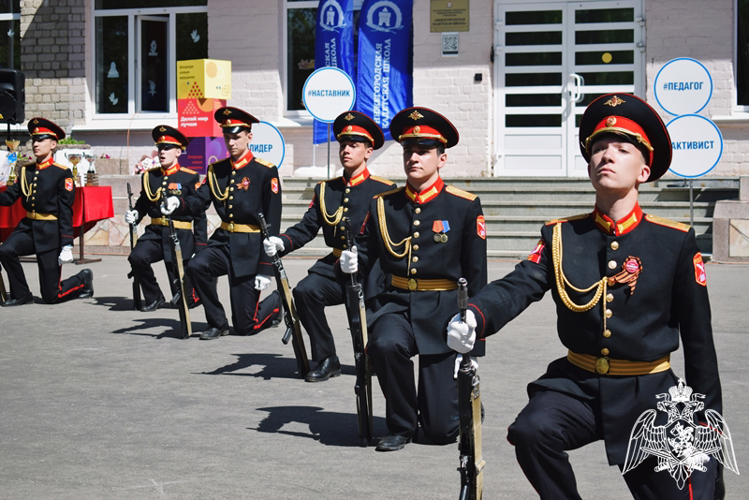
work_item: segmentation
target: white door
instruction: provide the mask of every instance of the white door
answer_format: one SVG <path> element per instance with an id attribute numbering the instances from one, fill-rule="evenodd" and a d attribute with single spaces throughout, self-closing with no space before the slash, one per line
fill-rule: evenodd
<path id="1" fill-rule="evenodd" d="M 586 166 L 580 154 L 577 135 L 580 117 L 588 103 L 600 95 L 611 92 L 644 94 L 644 23 L 641 18 L 641 0 L 600 1 L 561 3 L 504 4 L 499 0 L 495 5 L 495 91 L 496 101 L 495 176 L 532 176 L 587 177 Z"/>

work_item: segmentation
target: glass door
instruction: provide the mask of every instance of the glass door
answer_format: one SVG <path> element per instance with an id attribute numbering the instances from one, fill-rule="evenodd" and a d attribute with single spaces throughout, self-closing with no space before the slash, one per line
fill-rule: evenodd
<path id="1" fill-rule="evenodd" d="M 139 28 L 139 43 L 138 54 L 139 58 L 137 88 L 139 99 L 140 111 L 157 112 L 169 112 L 169 57 L 167 39 L 168 41 L 168 16 L 138 16 Z"/>
<path id="2" fill-rule="evenodd" d="M 586 166 L 579 152 L 577 133 L 579 119 L 587 104 L 600 95 L 609 92 L 635 93 L 644 87 L 642 53 L 644 49 L 639 0 L 625 1 L 521 4 L 497 4 L 495 40 L 496 96 L 496 120 L 497 126 L 495 176 L 536 176 L 587 177 Z"/>

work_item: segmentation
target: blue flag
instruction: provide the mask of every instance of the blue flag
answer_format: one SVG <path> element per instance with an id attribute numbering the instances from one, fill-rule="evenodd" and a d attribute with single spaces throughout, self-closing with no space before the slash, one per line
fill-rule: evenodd
<path id="1" fill-rule="evenodd" d="M 412 0 L 365 0 L 360 12 L 359 25 L 357 100 L 355 109 L 370 116 L 383 130 L 386 140 L 392 139 L 389 129 L 390 122 L 395 114 L 403 109 L 413 105 L 411 47 Z"/>
<path id="2" fill-rule="evenodd" d="M 315 69 L 328 66 L 336 67 L 344 71 L 355 81 L 354 51 L 353 36 L 353 0 L 320 0 L 317 13 L 315 57 Z M 327 141 L 326 135 L 328 124 L 319 122 L 315 119 L 313 127 L 313 143 L 317 144 Z M 332 124 L 331 127 L 331 140 L 336 140 L 332 135 Z"/>

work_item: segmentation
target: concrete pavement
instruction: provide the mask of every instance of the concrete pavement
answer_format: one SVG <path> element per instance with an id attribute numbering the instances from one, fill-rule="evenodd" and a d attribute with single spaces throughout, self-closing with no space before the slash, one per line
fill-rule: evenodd
<path id="1" fill-rule="evenodd" d="M 108 255 L 100 262 L 88 265 L 95 273 L 95 297 L 53 306 L 38 304 L 0 310 L 0 499 L 350 499 L 387 500 L 395 498 L 457 499 L 459 483 L 457 445 L 437 446 L 410 444 L 401 452 L 383 453 L 358 446 L 352 349 L 343 306 L 327 309 L 343 366 L 343 376 L 313 385 L 296 378 L 292 346 L 281 344 L 281 327 L 250 337 L 228 336 L 211 342 L 176 338 L 177 310 L 166 308 L 150 314 L 132 311 L 127 259 Z M 548 295 L 490 339 L 480 367 L 482 395 L 487 414 L 483 430 L 486 499 L 532 499 L 537 497 L 515 461 L 513 449 L 505 439 L 506 429 L 526 402 L 525 385 L 544 372 L 547 364 L 566 353 L 556 337 L 553 302 Z M 725 402 L 724 415 L 731 429 L 740 471 L 749 466 L 749 377 L 745 369 L 749 340 L 746 285 L 749 281 L 749 266 L 708 264 L 707 271 Z M 570 453 L 583 498 L 630 499 L 618 469 L 607 465 L 601 442 Z M 749 489 L 747 477 L 725 472 L 729 498 L 742 498 Z M 312 259 L 284 259 L 292 284 L 305 276 Z M 378 386 L 374 389 L 375 435 L 385 434 L 384 400 Z M 490 262 L 490 280 L 510 272 L 515 262 Z M 23 264 L 33 292 L 39 297 L 35 263 Z M 195 332 L 206 328 L 202 308 L 191 310 Z M 163 265 L 155 265 L 163 290 L 167 290 Z M 226 278 L 219 280 L 220 291 L 229 303 Z M 65 277 L 81 269 L 70 264 L 62 270 Z M 677 374 L 683 374 L 678 354 L 674 363 Z"/>

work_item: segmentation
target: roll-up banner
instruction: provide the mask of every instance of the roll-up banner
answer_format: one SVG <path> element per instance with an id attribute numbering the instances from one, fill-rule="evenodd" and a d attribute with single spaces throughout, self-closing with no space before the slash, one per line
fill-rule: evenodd
<path id="1" fill-rule="evenodd" d="M 413 105 L 411 51 L 412 0 L 365 0 L 360 12 L 359 25 L 357 93 L 357 100 L 355 109 L 370 116 L 383 130 L 386 140 L 392 139 L 389 129 L 390 121 L 395 114 L 405 108 Z"/>
<path id="2" fill-rule="evenodd" d="M 345 72 L 356 82 L 355 73 L 353 35 L 353 0 L 320 0 L 318 7 L 317 16 L 315 58 L 315 69 L 327 66 L 337 67 Z M 326 136 L 328 125 L 315 120 L 313 127 L 313 144 L 319 144 L 327 141 Z M 331 130 L 331 140 L 336 140 L 333 136 Z"/>

